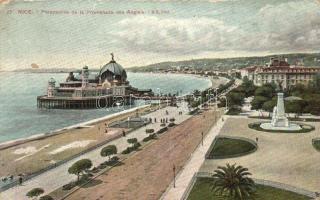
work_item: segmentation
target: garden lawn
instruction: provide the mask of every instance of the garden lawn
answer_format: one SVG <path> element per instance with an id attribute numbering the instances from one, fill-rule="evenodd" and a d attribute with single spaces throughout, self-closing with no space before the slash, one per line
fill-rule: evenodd
<path id="1" fill-rule="evenodd" d="M 213 147 L 211 151 L 208 156 L 208 159 L 224 158 L 228 158 L 233 157 L 239 155 L 244 155 L 244 154 L 252 152 L 256 150 L 256 146 L 249 142 L 244 140 L 239 139 L 225 138 L 217 138 Z"/>
<path id="2" fill-rule="evenodd" d="M 320 151 L 320 139 L 315 140 L 313 141 L 313 145 L 316 150 Z"/>
<path id="3" fill-rule="evenodd" d="M 310 200 L 311 198 L 292 192 L 280 189 L 267 186 L 259 185 L 257 185 L 257 191 L 255 200 Z M 228 200 L 228 198 L 219 196 L 214 194 L 211 189 L 212 179 L 213 178 L 198 178 L 189 195 L 187 199 L 190 200 Z"/>

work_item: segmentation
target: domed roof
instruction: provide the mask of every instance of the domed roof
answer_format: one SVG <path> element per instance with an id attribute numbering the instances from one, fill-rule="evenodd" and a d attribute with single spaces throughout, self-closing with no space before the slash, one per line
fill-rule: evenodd
<path id="1" fill-rule="evenodd" d="M 127 76 L 126 72 L 122 66 L 115 62 L 113 54 L 111 54 L 112 56 L 112 60 L 108 63 L 102 67 L 99 74 L 100 76 L 106 72 L 110 72 L 115 76 L 120 76 L 124 79 L 128 78 L 127 77 Z"/>

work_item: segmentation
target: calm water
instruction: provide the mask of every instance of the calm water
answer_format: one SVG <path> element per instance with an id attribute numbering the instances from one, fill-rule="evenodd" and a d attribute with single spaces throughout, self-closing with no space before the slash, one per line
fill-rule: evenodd
<path id="1" fill-rule="evenodd" d="M 93 109 L 95 110 L 38 110 L 36 104 L 36 97 L 46 93 L 47 82 L 49 78 L 54 77 L 58 83 L 66 78 L 67 74 L 43 74 L 21 73 L 0 73 L 0 142 L 29 137 L 36 134 L 49 132 L 61 128 L 107 115 L 113 113 L 121 111 L 122 110 Z M 178 92 L 182 94 L 186 94 L 191 92 L 196 89 L 207 89 L 211 84 L 210 80 L 186 75 L 149 74 L 137 73 L 128 73 L 128 79 L 132 86 L 145 89 L 150 88 L 157 92 L 159 88 L 162 93 L 174 93 Z"/>

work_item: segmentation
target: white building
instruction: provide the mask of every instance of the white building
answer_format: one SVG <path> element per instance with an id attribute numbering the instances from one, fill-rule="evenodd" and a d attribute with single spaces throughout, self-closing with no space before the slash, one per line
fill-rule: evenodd
<path id="1" fill-rule="evenodd" d="M 253 66 L 245 68 L 240 70 L 242 77 L 247 76 L 249 80 L 253 81 L 255 85 L 260 86 L 267 83 L 276 83 L 280 85 L 284 89 L 288 88 L 291 86 L 298 84 L 308 85 L 310 81 L 312 81 L 317 73 L 320 73 L 320 68 L 311 67 L 297 66 L 290 66 L 286 59 L 280 58 L 271 58 L 270 62 L 265 66 Z"/>

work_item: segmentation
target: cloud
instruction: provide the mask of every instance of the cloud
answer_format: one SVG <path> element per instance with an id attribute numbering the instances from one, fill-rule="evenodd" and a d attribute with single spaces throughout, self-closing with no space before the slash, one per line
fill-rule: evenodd
<path id="1" fill-rule="evenodd" d="M 266 5 L 253 14 L 252 21 L 246 26 L 242 24 L 231 25 L 219 20 L 207 17 L 193 18 L 161 18 L 154 16 L 140 16 L 124 19 L 119 22 L 119 29 L 114 35 L 115 42 L 128 50 L 154 53 L 182 55 L 200 54 L 204 52 L 239 51 L 256 52 L 256 51 L 265 52 L 308 51 L 315 51 L 319 50 L 320 44 L 320 7 L 317 3 L 308 1 L 301 1 L 297 2 L 290 2 L 274 5 Z"/>
<path id="2" fill-rule="evenodd" d="M 316 2 L 304 1 L 297 2 L 293 2 L 283 3 L 279 5 L 268 5 L 260 9 L 257 15 L 258 24 L 257 27 L 260 31 L 257 35 L 261 39 L 257 46 L 257 50 L 277 50 L 275 49 L 284 50 L 288 50 L 292 49 L 301 50 L 305 49 L 310 50 L 317 50 L 320 46 L 320 17 L 319 6 Z"/>
<path id="3" fill-rule="evenodd" d="M 214 50 L 218 51 L 223 50 L 227 47 L 223 46 L 228 43 L 227 37 L 237 31 L 237 27 L 225 25 L 222 21 L 205 17 L 181 19 L 174 18 L 160 18 L 153 16 L 136 16 L 138 17 L 125 19 L 119 22 L 119 31 L 114 34 L 115 40 L 127 48 L 142 51 L 162 53 L 168 53 L 177 54 L 198 52 L 204 50 Z"/>

